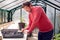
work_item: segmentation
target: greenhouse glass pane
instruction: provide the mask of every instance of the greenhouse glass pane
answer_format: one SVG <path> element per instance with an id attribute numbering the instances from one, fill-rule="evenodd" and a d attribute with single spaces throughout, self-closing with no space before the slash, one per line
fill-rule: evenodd
<path id="1" fill-rule="evenodd" d="M 17 7 L 21 5 L 23 2 L 29 1 L 31 0 L 6 0 L 0 3 L 1 6 L 0 7 L 2 9 L 9 10 Z"/>
<path id="2" fill-rule="evenodd" d="M 15 2 L 10 4 L 10 5 L 5 6 L 3 9 L 12 9 L 22 4 L 20 3 L 24 1 L 25 0 L 19 0 Z"/>
<path id="3" fill-rule="evenodd" d="M 3 1 L 5 0 L 0 0 L 0 2 Z"/>
<path id="4" fill-rule="evenodd" d="M 60 0 L 49 0 L 51 2 L 57 5 L 58 6 L 60 6 L 60 3 L 59 3 L 60 1 Z M 58 1 L 59 1 L 58 3 L 57 1 Z"/>
<path id="5" fill-rule="evenodd" d="M 60 3 L 60 0 L 54 0 L 56 1 Z"/>
<path id="6" fill-rule="evenodd" d="M 3 7 L 3 6 L 8 4 L 16 0 L 5 0 L 4 2 L 0 3 L 1 7 L 0 5 L 0 8 Z"/>

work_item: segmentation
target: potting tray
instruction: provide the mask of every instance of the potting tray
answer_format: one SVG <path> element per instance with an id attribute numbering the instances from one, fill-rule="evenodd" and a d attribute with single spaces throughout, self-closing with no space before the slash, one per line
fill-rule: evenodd
<path id="1" fill-rule="evenodd" d="M 5 38 L 23 38 L 24 36 L 23 32 L 18 32 L 18 29 L 4 29 L 2 30 L 1 31 L 4 39 Z"/>

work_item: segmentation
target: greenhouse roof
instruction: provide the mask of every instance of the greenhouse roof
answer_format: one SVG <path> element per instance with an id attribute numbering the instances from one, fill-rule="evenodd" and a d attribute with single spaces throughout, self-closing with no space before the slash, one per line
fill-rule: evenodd
<path id="1" fill-rule="evenodd" d="M 0 9 L 9 10 L 10 10 L 19 6 L 23 3 L 27 1 L 31 1 L 29 0 L 0 0 L 0 6 L 1 4 Z"/>

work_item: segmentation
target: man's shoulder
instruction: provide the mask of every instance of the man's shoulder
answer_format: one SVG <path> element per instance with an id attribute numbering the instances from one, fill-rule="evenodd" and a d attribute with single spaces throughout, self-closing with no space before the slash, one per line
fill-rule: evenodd
<path id="1" fill-rule="evenodd" d="M 43 8 L 40 6 L 33 6 L 33 9 L 36 10 L 41 10 Z"/>
<path id="2" fill-rule="evenodd" d="M 33 10 L 36 11 L 40 10 L 41 12 L 42 8 L 41 6 L 33 6 Z"/>

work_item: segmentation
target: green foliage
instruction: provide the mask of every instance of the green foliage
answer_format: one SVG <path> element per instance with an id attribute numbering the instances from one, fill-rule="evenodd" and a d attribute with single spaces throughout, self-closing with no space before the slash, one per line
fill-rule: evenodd
<path id="1" fill-rule="evenodd" d="M 55 39 L 53 40 L 60 40 L 60 34 L 55 34 Z"/>

